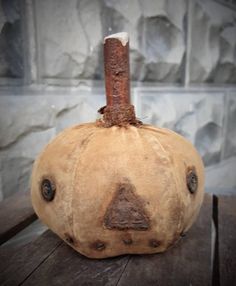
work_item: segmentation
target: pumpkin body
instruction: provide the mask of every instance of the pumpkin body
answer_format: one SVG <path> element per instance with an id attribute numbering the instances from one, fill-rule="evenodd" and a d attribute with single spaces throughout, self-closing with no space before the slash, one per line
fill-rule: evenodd
<path id="1" fill-rule="evenodd" d="M 114 126 L 107 128 L 100 126 L 96 123 L 90 123 L 73 127 L 65 130 L 49 143 L 34 164 L 31 183 L 32 202 L 35 210 L 40 219 L 51 229 L 77 251 L 89 257 L 96 258 L 101 258 L 130 253 L 138 254 L 162 252 L 175 243 L 190 227 L 198 214 L 204 196 L 204 169 L 202 161 L 194 147 L 184 138 L 172 131 L 147 125 L 134 126 L 130 125 L 124 127 Z M 195 174 L 192 190 L 188 180 L 189 171 Z M 45 181 L 46 183 L 46 200 L 45 197 Z"/>

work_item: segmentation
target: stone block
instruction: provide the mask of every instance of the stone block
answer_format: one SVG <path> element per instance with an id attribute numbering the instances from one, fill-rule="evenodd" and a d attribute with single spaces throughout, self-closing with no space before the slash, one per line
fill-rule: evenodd
<path id="1" fill-rule="evenodd" d="M 236 164 L 236 157 L 231 157 L 231 158 L 224 160 L 217 164 L 206 168 L 206 188 L 212 190 L 210 191 L 216 194 L 216 190 L 218 190 L 217 194 L 218 193 L 228 193 L 236 195 L 236 178 L 235 174 Z"/>
<path id="2" fill-rule="evenodd" d="M 101 1 L 97 0 L 92 1 L 76 0 L 67 1 L 43 0 L 36 3 L 37 22 L 36 26 L 38 30 L 39 56 L 39 62 L 42 78 L 61 78 L 65 79 L 76 78 L 101 78 L 101 66 L 98 64 L 100 59 L 102 38 L 101 7 Z"/>
<path id="3" fill-rule="evenodd" d="M 131 76 L 133 80 L 168 82 L 181 82 L 185 55 L 185 32 L 186 0 L 170 1 L 158 1 L 148 0 L 143 3 L 137 0 L 129 1 L 120 0 L 116 1 L 110 0 L 96 0 L 92 1 L 80 0 L 72 0 L 68 2 L 49 0 L 36 1 L 38 39 L 39 47 L 39 64 L 42 77 L 50 80 L 51 78 L 64 79 L 101 79 L 104 77 L 103 72 L 103 50 L 102 41 L 104 36 L 114 33 L 123 31 L 127 31 L 130 36 L 130 52 Z"/>
<path id="4" fill-rule="evenodd" d="M 207 1 L 203 0 L 192 0 L 190 7 L 191 23 L 189 28 L 190 30 L 190 57 L 189 61 L 190 71 L 190 82 L 197 83 L 203 82 L 216 83 L 236 83 L 236 59 L 235 55 L 236 45 L 236 24 L 235 20 L 236 16 L 236 10 L 212 0 Z"/>
<path id="5" fill-rule="evenodd" d="M 182 82 L 183 72 L 185 61 L 185 28 L 186 6 L 186 1 L 155 1 L 146 1 L 141 3 L 142 13 L 139 22 L 140 33 L 142 31 L 141 37 L 140 50 L 142 52 L 144 59 L 144 67 L 139 79 L 146 81 L 171 82 Z"/>
<path id="6" fill-rule="evenodd" d="M 139 103 L 138 116 L 143 122 L 157 126 L 172 129 L 192 142 L 200 153 L 206 166 L 219 162 L 222 150 L 222 146 L 224 133 L 223 130 L 225 97 L 223 93 L 199 92 L 195 92 L 183 90 L 179 92 L 175 92 L 161 91 L 157 89 L 151 89 L 141 89 L 136 91 L 136 99 Z"/>
<path id="7" fill-rule="evenodd" d="M 0 77 L 11 78 L 22 78 L 24 70 L 23 63 L 23 44 L 22 27 L 20 7 L 20 1 L 14 0 L 5 1 L 0 1 Z"/>
<path id="8" fill-rule="evenodd" d="M 226 114 L 226 128 L 224 146 L 224 158 L 229 158 L 233 156 L 236 156 L 236 91 L 233 92 L 233 91 L 228 94 L 228 98 Z"/>

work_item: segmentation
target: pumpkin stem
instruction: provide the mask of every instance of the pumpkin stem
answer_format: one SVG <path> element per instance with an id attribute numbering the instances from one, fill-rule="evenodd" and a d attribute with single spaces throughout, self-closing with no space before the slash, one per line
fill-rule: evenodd
<path id="1" fill-rule="evenodd" d="M 131 124 L 136 126 L 141 124 L 141 122 L 137 120 L 135 115 L 134 106 L 130 104 L 130 93 L 129 58 L 129 47 L 128 34 L 124 32 L 122 33 L 117 33 L 104 38 L 104 61 L 105 77 L 106 97 L 107 105 L 99 110 L 100 113 L 103 114 L 103 118 L 100 123 L 102 122 L 104 127 L 110 127 L 115 125 L 122 126 Z"/>

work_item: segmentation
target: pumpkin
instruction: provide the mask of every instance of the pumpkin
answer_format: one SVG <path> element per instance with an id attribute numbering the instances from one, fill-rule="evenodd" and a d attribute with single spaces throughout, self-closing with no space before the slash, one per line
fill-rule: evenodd
<path id="1" fill-rule="evenodd" d="M 107 105 L 99 110 L 102 114 L 102 118 L 93 123 L 82 124 L 66 129 L 47 145 L 34 163 L 31 182 L 31 193 L 33 206 L 39 218 L 54 232 L 78 252 L 90 258 L 102 258 L 126 254 L 138 254 L 163 252 L 177 242 L 191 226 L 196 218 L 202 202 L 204 193 L 204 168 L 201 158 L 191 143 L 173 131 L 144 124 L 135 117 L 134 107 L 130 103 L 129 88 L 129 48 L 128 37 L 126 33 L 118 33 L 105 38 L 104 42 L 105 74 Z"/>

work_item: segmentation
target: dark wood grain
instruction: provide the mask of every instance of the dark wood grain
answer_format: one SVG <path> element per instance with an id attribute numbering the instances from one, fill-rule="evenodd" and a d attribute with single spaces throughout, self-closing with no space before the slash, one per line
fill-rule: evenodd
<path id="1" fill-rule="evenodd" d="M 37 219 L 37 217 L 32 207 L 29 192 L 23 193 L 18 192 L 14 195 L 6 199 L 0 203 L 0 245 L 12 237 L 32 222 Z"/>
<path id="2" fill-rule="evenodd" d="M 219 246 L 219 265 L 220 285 L 225 286 L 229 285 L 230 286 L 236 285 L 236 196 L 234 197 L 218 196 L 218 232 L 219 238 L 218 236 Z"/>
<path id="3" fill-rule="evenodd" d="M 211 243 L 212 221 L 212 197 L 206 194 L 200 214 L 196 222 L 184 238 L 171 249 L 162 254 L 137 256 L 132 256 L 118 284 L 119 286 L 124 285 L 129 285 L 142 286 L 146 285 L 175 286 L 185 286 L 189 285 L 200 286 L 211 285 Z"/>
<path id="4" fill-rule="evenodd" d="M 28 279 L 23 284 L 24 286 L 35 285 L 68 285 L 66 286 L 75 285 L 99 285 L 103 286 L 108 285 L 116 285 L 128 261 L 128 256 L 118 257 L 100 260 L 89 259 L 81 255 L 64 243 L 63 243 Z"/>
<path id="5" fill-rule="evenodd" d="M 19 251 L 8 257 L 5 251 L 1 252 L 1 247 L 0 250 L 0 285 L 19 285 L 49 256 L 62 242 L 53 232 L 48 230 L 34 241 L 18 250 Z"/>

